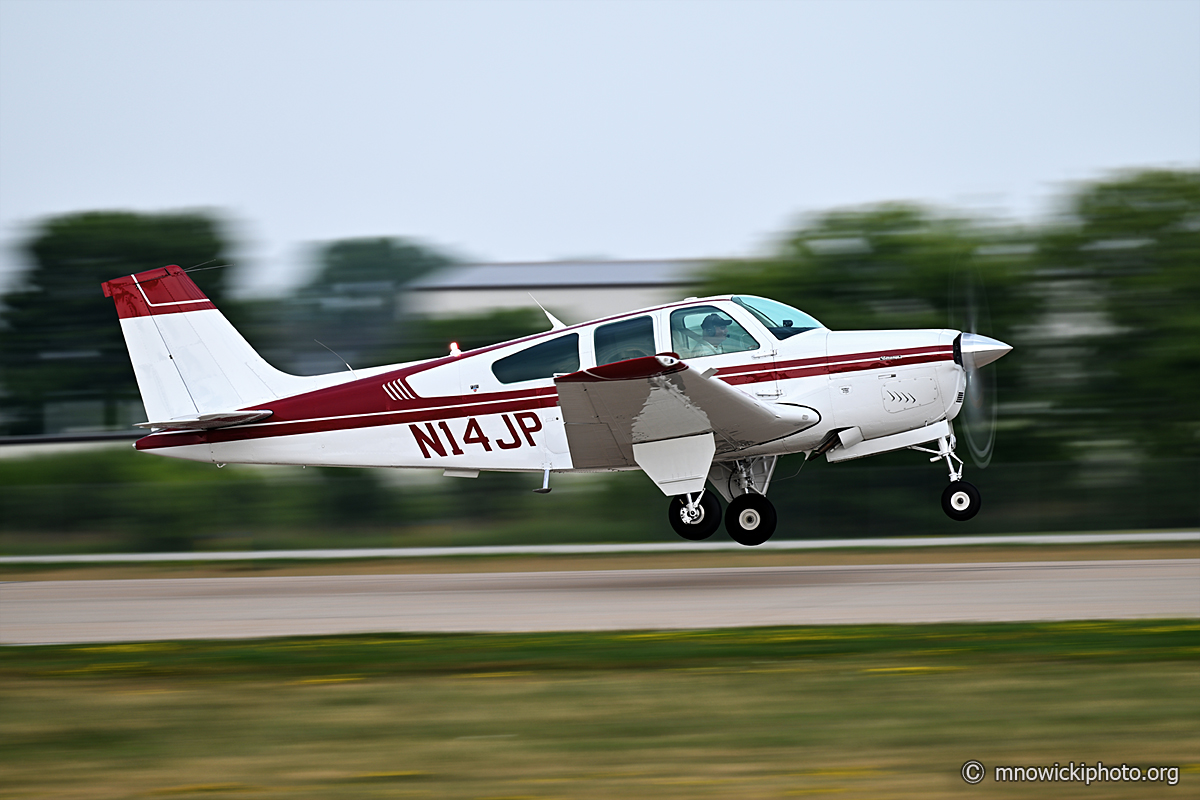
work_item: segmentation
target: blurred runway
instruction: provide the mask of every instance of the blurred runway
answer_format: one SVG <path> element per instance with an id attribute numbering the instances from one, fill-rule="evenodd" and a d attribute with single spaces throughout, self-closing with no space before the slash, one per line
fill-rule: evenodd
<path id="1" fill-rule="evenodd" d="M 796 567 L 410 575 L 373 575 L 7 582 L 0 585 L 0 644 L 70 643 L 347 634 L 371 632 L 492 632 L 702 628 L 781 625 L 1200 617 L 1200 559 L 1165 560 Z"/>

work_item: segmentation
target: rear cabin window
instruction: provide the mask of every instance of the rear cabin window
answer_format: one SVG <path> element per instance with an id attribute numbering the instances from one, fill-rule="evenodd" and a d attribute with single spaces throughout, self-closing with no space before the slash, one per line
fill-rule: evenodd
<path id="1" fill-rule="evenodd" d="M 505 384 L 552 377 L 556 374 L 572 373 L 579 370 L 578 334 L 574 333 L 551 340 L 543 342 L 498 360 L 492 364 L 492 372 L 500 382 Z"/>
<path id="2" fill-rule="evenodd" d="M 653 322 L 649 315 L 598 326 L 594 331 L 594 340 L 597 366 L 624 360 L 652 355 L 656 353 L 654 339 Z"/>

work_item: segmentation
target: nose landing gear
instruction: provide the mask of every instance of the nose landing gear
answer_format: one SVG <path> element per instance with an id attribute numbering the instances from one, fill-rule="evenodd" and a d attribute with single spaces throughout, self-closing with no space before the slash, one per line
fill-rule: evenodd
<path id="1" fill-rule="evenodd" d="M 973 484 L 962 480 L 963 462 L 955 453 L 956 438 L 952 432 L 948 437 L 942 437 L 937 440 L 937 450 L 915 446 L 910 449 L 933 454 L 932 462 L 945 459 L 949 472 L 950 483 L 942 493 L 941 502 L 943 510 L 951 519 L 958 521 L 967 521 L 977 514 L 981 506 L 981 497 L 979 491 Z"/>
<path id="2" fill-rule="evenodd" d="M 942 493 L 941 501 L 944 512 L 952 519 L 958 521 L 965 521 L 970 519 L 978 513 L 981 503 L 980 495 L 976 487 L 970 483 L 962 480 L 950 483 Z"/>

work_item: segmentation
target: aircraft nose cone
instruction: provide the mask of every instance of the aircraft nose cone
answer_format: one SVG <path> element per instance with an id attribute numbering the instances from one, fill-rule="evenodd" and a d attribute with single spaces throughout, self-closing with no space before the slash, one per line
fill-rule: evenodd
<path id="1" fill-rule="evenodd" d="M 961 350 L 964 362 L 970 361 L 974 367 L 978 368 L 998 360 L 1013 349 L 1010 345 L 989 337 L 964 331 L 961 335 Z"/>

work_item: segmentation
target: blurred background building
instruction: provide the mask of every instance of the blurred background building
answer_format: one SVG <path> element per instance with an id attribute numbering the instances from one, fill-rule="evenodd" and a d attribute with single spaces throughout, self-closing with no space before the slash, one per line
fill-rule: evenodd
<path id="1" fill-rule="evenodd" d="M 702 272 L 711 262 L 696 260 L 578 260 L 572 261 L 506 264 L 502 263 L 454 265 L 417 279 L 407 285 L 405 299 L 410 313 L 438 317 L 530 308 L 532 298 L 568 325 L 627 312 L 631 310 L 676 301 L 693 293 Z"/>

